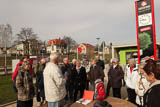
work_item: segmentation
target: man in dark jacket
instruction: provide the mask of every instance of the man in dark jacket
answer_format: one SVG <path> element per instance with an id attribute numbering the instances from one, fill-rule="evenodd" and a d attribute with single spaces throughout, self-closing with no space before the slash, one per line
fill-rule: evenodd
<path id="1" fill-rule="evenodd" d="M 100 60 L 100 56 L 96 55 L 98 56 L 95 56 L 96 62 L 97 65 L 103 68 L 102 69 L 103 71 L 105 67 L 104 62 L 105 61 Z"/>
<path id="2" fill-rule="evenodd" d="M 62 72 L 65 77 L 66 79 L 67 77 L 66 84 L 66 90 L 67 94 L 65 98 L 65 100 L 68 100 L 68 96 L 71 101 L 73 100 L 73 86 L 72 73 L 72 67 L 69 63 L 69 61 L 68 57 L 65 57 L 63 60 L 63 65 L 61 67 Z"/>
<path id="3" fill-rule="evenodd" d="M 82 98 L 85 88 L 86 79 L 87 79 L 86 69 L 85 68 L 81 66 L 81 64 L 79 60 L 77 60 L 76 63 L 76 67 L 73 71 L 73 76 L 74 90 L 75 90 L 74 93 L 74 103 L 77 99 L 77 96 L 79 90 L 80 92 L 80 97 Z"/>
<path id="4" fill-rule="evenodd" d="M 46 61 L 43 57 L 40 62 L 39 64 L 38 62 L 36 76 L 36 80 L 37 94 L 37 100 L 38 104 L 37 102 L 38 105 L 36 106 L 41 106 L 41 105 L 46 103 L 45 98 L 44 88 L 43 73 L 44 70 L 46 65 Z"/>
<path id="5" fill-rule="evenodd" d="M 112 65 L 108 73 L 108 79 L 109 83 L 107 84 L 110 84 L 113 90 L 113 96 L 116 97 L 121 98 L 121 93 L 122 81 L 124 77 L 124 73 L 121 66 L 119 65 L 118 64 L 118 60 L 117 59 L 113 59 L 112 61 Z"/>
<path id="6" fill-rule="evenodd" d="M 91 67 L 89 72 L 88 73 L 88 78 L 90 82 L 90 90 L 94 91 L 95 89 L 95 82 L 98 78 L 99 79 L 103 80 L 105 76 L 103 70 L 101 69 L 103 68 L 97 65 L 96 66 L 96 61 L 97 60 L 93 59 L 91 61 Z"/>

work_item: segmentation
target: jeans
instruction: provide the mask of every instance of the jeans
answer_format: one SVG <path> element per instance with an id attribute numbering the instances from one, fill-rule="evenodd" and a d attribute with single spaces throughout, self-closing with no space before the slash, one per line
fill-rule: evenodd
<path id="1" fill-rule="evenodd" d="M 58 102 L 48 102 L 48 107 L 60 107 L 60 101 L 56 101 Z"/>

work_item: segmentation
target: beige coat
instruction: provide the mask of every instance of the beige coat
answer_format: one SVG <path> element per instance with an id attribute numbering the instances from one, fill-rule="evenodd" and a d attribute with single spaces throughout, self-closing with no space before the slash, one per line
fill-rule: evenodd
<path id="1" fill-rule="evenodd" d="M 21 68 L 23 67 L 19 67 L 18 72 L 18 74 L 16 78 L 16 87 L 18 91 L 18 100 L 23 101 L 27 101 L 33 99 L 34 95 L 34 89 L 33 82 L 32 73 L 31 75 L 30 71 L 26 71 Z"/>
<path id="2" fill-rule="evenodd" d="M 44 74 L 43 72 L 44 78 L 44 84 L 45 92 L 46 100 L 49 102 L 56 102 L 61 100 L 65 97 L 66 93 L 65 84 L 65 80 L 59 67 L 55 64 L 51 62 L 49 62 L 46 66 L 45 70 L 44 68 Z"/>

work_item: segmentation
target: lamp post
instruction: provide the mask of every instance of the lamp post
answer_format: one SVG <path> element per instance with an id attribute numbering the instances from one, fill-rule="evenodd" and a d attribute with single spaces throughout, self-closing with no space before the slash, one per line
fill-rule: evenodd
<path id="1" fill-rule="evenodd" d="M 99 54 L 99 42 L 100 38 L 98 37 L 96 38 L 98 42 L 98 56 Z"/>

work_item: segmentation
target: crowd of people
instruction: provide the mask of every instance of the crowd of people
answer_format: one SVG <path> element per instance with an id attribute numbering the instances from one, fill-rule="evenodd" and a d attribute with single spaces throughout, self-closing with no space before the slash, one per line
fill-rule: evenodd
<path id="1" fill-rule="evenodd" d="M 123 69 L 119 64 L 118 59 L 115 58 L 111 59 L 109 69 L 107 72 L 104 61 L 98 56 L 90 60 L 88 59 L 87 55 L 82 55 L 82 61 L 73 59 L 71 64 L 67 56 L 63 58 L 63 64 L 59 64 L 59 59 L 60 57 L 58 53 L 51 53 L 49 62 L 48 63 L 44 57 L 34 66 L 34 68 L 27 56 L 23 57 L 21 61 L 17 65 L 15 71 L 12 76 L 12 80 L 14 81 L 14 89 L 17 94 L 17 107 L 33 107 L 33 98 L 35 94 L 36 96 L 38 106 L 48 103 L 48 107 L 60 107 L 60 101 L 64 100 L 68 103 L 73 103 L 77 100 L 83 96 L 84 90 L 88 90 L 95 91 L 96 81 L 100 79 L 103 82 L 106 75 L 108 78 L 108 82 L 103 84 L 107 86 L 105 91 L 107 96 L 110 96 L 110 89 L 112 88 L 113 97 L 121 98 L 121 90 L 122 86 L 125 86 L 127 91 L 128 97 L 128 101 L 140 107 L 156 107 L 160 106 L 160 102 L 158 100 L 160 97 L 160 93 L 158 92 L 160 88 L 160 61 L 155 61 L 150 59 L 146 61 L 139 65 L 138 65 L 134 59 L 129 59 L 127 65 Z M 34 93 L 33 77 L 36 77 L 36 93 Z"/>

